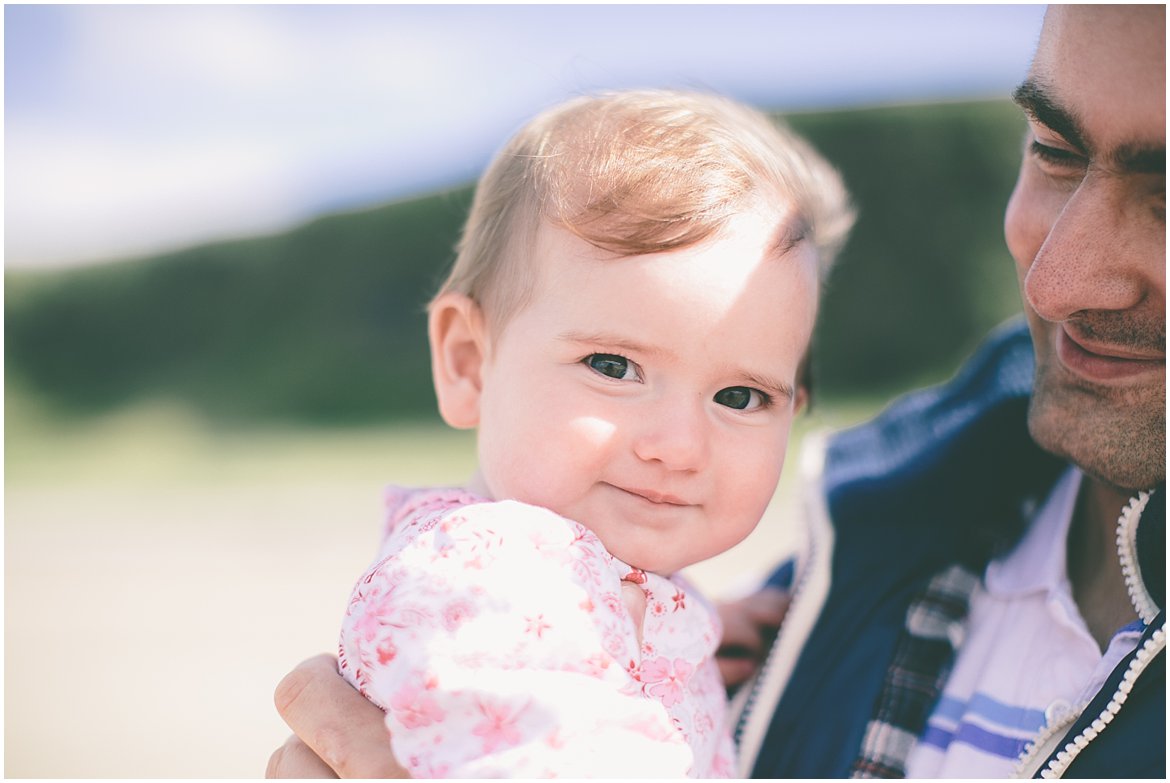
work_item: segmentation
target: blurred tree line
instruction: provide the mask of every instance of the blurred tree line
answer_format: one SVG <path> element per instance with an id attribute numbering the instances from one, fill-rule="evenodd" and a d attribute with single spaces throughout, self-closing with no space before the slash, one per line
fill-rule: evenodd
<path id="1" fill-rule="evenodd" d="M 221 424 L 292 422 L 343 424 L 435 417 L 426 343 L 424 305 L 446 272 L 471 194 L 469 187 L 367 210 L 331 215 L 275 236 L 201 246 L 157 257 L 55 272 L 6 272 L 6 371 L 9 382 L 64 415 L 90 415 L 149 399 L 176 399 Z M 1019 310 L 1014 273 L 1001 234 L 1002 216 L 1018 163 L 1024 124 L 1010 103 L 998 101 L 797 114 L 787 120 L 842 170 L 859 211 L 859 223 L 828 284 L 817 335 L 814 371 L 820 401 L 883 394 L 946 377 L 989 328 Z"/>

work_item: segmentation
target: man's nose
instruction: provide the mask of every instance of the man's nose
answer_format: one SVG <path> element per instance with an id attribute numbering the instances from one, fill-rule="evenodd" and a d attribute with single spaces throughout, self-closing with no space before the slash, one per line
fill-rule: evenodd
<path id="1" fill-rule="evenodd" d="M 697 396 L 677 395 L 669 398 L 661 398 L 650 405 L 636 424 L 637 433 L 633 443 L 634 452 L 642 461 L 659 463 L 671 471 L 697 471 L 705 466 L 708 455 L 710 435 L 708 431 L 711 424 L 705 400 Z"/>
<path id="2" fill-rule="evenodd" d="M 1080 183 L 1056 216 L 1026 275 L 1023 291 L 1031 308 L 1047 321 L 1063 321 L 1081 311 L 1130 309 L 1141 302 L 1147 291 L 1146 271 L 1157 249 L 1144 246 L 1140 217 L 1134 214 L 1135 205 L 1126 201 L 1123 185 L 1108 175 L 1091 172 Z"/>

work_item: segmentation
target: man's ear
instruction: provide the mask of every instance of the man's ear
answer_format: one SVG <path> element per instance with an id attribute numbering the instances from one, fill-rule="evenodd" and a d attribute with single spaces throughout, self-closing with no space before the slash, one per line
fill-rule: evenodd
<path id="1" fill-rule="evenodd" d="M 431 305 L 428 321 L 428 328 L 433 380 L 440 413 L 446 424 L 459 429 L 473 428 L 479 424 L 479 408 L 482 386 L 482 376 L 488 344 L 488 335 L 482 312 L 478 305 L 464 294 L 449 292 L 437 298 Z"/>

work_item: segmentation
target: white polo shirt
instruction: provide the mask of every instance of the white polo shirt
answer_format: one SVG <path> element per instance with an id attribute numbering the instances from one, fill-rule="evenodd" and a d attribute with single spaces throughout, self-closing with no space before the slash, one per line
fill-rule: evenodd
<path id="1" fill-rule="evenodd" d="M 1038 511 L 1034 523 L 1014 550 L 989 564 L 983 581 L 971 597 L 967 636 L 941 698 L 907 761 L 907 777 L 997 778 L 1010 776 L 1025 745 L 1050 723 L 1067 715 L 1070 709 L 1082 710 L 1118 663 L 1135 647 L 1143 627 L 1139 620 L 1117 631 L 1103 656 L 1074 602 L 1067 570 L 1067 538 L 1082 473 L 1073 467 L 1062 477 Z"/>

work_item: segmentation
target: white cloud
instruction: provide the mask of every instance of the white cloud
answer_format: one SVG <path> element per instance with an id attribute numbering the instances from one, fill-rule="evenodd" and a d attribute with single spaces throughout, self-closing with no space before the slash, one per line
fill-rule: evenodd
<path id="1" fill-rule="evenodd" d="M 238 139 L 207 140 L 193 147 L 161 139 L 152 144 L 132 143 L 116 138 L 85 137 L 43 128 L 10 127 L 7 132 L 5 227 L 5 261 L 10 264 L 79 262 L 151 252 L 212 236 L 227 236 L 272 228 L 292 219 L 300 205 L 282 156 L 268 148 Z"/>
<path id="2" fill-rule="evenodd" d="M 947 78 L 947 64 L 965 72 L 1023 74 L 1035 32 L 1003 21 L 1023 18 L 1021 10 L 770 6 L 206 6 L 56 6 L 66 31 L 54 46 L 22 45 L 34 58 L 8 66 L 9 80 L 36 75 L 45 90 L 13 90 L 6 108 L 6 261 L 21 264 L 111 257 L 235 233 L 276 228 L 326 205 L 398 195 L 413 184 L 469 174 L 525 116 L 569 94 L 599 87 L 654 83 L 706 86 L 779 106 L 850 91 L 851 99 Z M 9 21 L 5 36 L 26 35 Z M 27 19 L 37 11 L 29 6 L 17 18 Z"/>

